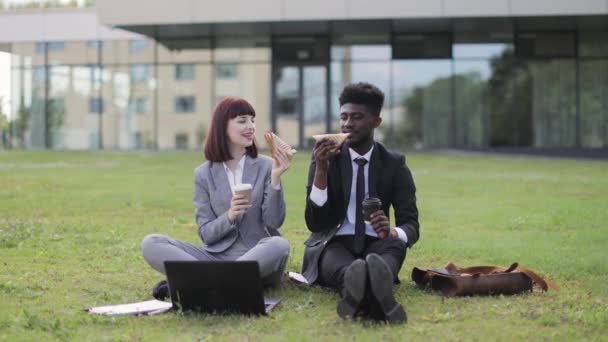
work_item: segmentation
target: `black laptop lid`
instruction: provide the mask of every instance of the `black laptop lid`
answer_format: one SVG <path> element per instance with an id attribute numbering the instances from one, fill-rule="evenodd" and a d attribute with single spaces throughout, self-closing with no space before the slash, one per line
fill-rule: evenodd
<path id="1" fill-rule="evenodd" d="M 194 311 L 210 313 L 222 313 L 265 314 L 264 298 L 258 263 L 253 261 L 165 261 L 165 267 L 172 301 L 175 308 L 185 311 Z"/>

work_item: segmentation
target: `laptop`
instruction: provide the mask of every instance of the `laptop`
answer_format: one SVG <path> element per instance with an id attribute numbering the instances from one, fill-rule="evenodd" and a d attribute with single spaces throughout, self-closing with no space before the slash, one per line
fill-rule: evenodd
<path id="1" fill-rule="evenodd" d="M 205 313 L 231 313 L 251 315 L 265 315 L 281 301 L 275 298 L 264 298 L 261 278 L 258 263 L 254 261 L 165 261 L 165 267 L 173 308 L 182 311 L 193 311 Z"/>

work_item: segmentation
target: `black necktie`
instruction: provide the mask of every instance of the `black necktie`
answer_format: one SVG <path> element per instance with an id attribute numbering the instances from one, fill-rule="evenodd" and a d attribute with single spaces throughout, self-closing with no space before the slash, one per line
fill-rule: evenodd
<path id="1" fill-rule="evenodd" d="M 360 157 L 354 160 L 358 166 L 357 176 L 356 191 L 356 212 L 355 227 L 354 250 L 356 254 L 360 254 L 363 252 L 365 243 L 365 226 L 362 208 L 362 203 L 364 199 L 365 187 L 364 166 L 368 161 L 364 158 Z"/>

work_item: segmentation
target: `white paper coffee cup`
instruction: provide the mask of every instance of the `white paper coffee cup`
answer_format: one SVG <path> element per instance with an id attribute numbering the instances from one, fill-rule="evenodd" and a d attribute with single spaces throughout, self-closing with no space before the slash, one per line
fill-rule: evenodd
<path id="1" fill-rule="evenodd" d="M 245 195 L 245 199 L 246 197 L 249 202 L 251 199 L 252 185 L 250 184 L 245 183 L 235 184 L 234 190 L 235 194 L 241 194 Z"/>

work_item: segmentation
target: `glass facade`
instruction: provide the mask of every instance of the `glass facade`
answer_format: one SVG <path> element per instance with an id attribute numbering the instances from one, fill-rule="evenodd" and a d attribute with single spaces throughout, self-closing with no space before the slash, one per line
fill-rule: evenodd
<path id="1" fill-rule="evenodd" d="M 11 54 L 11 98 L 4 144 L 17 148 L 90 149 L 201 149 L 214 106 L 225 96 L 240 96 L 251 102 L 256 110 L 259 140 L 264 132 L 273 129 L 292 145 L 310 147 L 310 135 L 338 130 L 338 96 L 343 86 L 351 82 L 366 81 L 377 85 L 386 95 L 382 125 L 377 138 L 396 148 L 483 148 L 506 147 L 541 148 L 608 148 L 608 32 L 579 32 L 556 35 L 537 35 L 528 32 L 503 34 L 488 38 L 457 34 L 436 35 L 424 46 L 424 35 L 392 38 L 387 34 L 332 37 L 298 40 L 302 49 L 270 37 L 183 40 L 156 42 L 152 40 L 123 40 L 13 43 L 2 49 Z M 555 41 L 575 47 L 554 48 Z"/>

